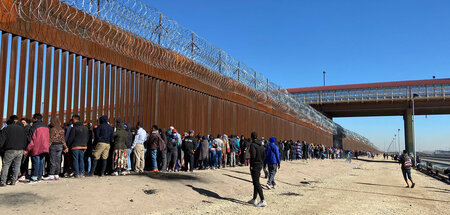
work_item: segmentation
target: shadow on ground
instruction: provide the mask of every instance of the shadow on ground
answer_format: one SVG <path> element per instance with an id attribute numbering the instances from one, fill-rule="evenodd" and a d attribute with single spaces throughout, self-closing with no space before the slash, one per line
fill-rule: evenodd
<path id="1" fill-rule="evenodd" d="M 355 160 L 367 162 L 383 163 L 398 163 L 398 161 L 390 160 L 373 160 L 367 159 L 357 158 L 359 159 L 355 159 Z"/>
<path id="2" fill-rule="evenodd" d="M 143 174 L 140 175 L 149 177 L 153 179 L 162 180 L 192 180 L 201 181 L 203 180 L 192 173 L 171 173 L 153 172 L 146 172 Z"/>
<path id="3" fill-rule="evenodd" d="M 246 206 L 250 206 L 248 203 L 243 201 L 232 198 L 229 198 L 223 197 L 216 193 L 212 191 L 201 188 L 195 187 L 191 185 L 185 185 L 188 187 L 192 188 L 192 190 L 193 190 L 204 196 L 210 197 L 213 198 L 220 200 L 224 200 L 229 201 L 234 203 L 239 204 Z"/>
<path id="4" fill-rule="evenodd" d="M 44 200 L 45 199 L 34 193 L 21 192 L 19 193 L 9 193 L 1 194 L 0 197 L 0 205 L 2 205 L 10 207 L 19 206 L 31 203 L 36 203 L 36 202 Z"/>
<path id="5" fill-rule="evenodd" d="M 372 183 L 358 182 L 354 182 L 357 184 L 365 185 L 374 186 L 378 186 L 389 187 L 404 188 L 404 186 L 391 185 L 377 184 Z"/>

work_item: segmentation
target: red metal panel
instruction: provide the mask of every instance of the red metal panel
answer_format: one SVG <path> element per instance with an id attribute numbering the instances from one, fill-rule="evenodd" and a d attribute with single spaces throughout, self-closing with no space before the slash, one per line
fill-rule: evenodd
<path id="1" fill-rule="evenodd" d="M 100 75 L 99 86 L 100 84 L 99 91 L 99 104 L 97 110 L 98 110 L 98 114 L 99 116 L 103 116 L 105 112 L 104 109 L 103 102 L 104 104 L 104 100 L 105 82 L 105 65 L 106 64 L 102 63 L 100 65 Z M 109 80 L 108 81 L 109 83 Z M 109 89 L 108 90 L 109 92 Z"/>
<path id="2" fill-rule="evenodd" d="M 91 121 L 99 123 L 98 120 L 100 116 L 98 114 L 98 92 L 99 90 L 98 85 L 99 77 L 98 79 L 99 63 L 101 62 L 97 61 L 96 61 L 93 66 L 93 86 L 92 91 L 93 95 L 92 110 L 92 116 Z"/>
<path id="3" fill-rule="evenodd" d="M 37 42 L 31 42 L 29 48 L 30 46 L 29 55 L 28 75 L 27 86 L 27 90 L 26 117 L 31 118 L 33 105 L 33 100 L 34 94 L 33 96 L 34 80 L 35 65 L 36 59 L 36 48 Z"/>
<path id="4" fill-rule="evenodd" d="M 51 116 L 52 118 L 56 117 L 57 112 L 58 98 L 58 86 L 59 74 L 60 54 L 61 50 L 59 49 L 55 49 L 54 54 L 53 71 L 52 73 L 53 77 L 52 94 L 52 103 Z"/>
<path id="5" fill-rule="evenodd" d="M 146 111 L 144 108 L 144 96 L 146 83 L 145 82 L 145 75 L 140 75 L 140 80 L 139 85 L 140 89 L 139 94 L 139 107 L 138 111 L 139 115 L 138 121 L 142 123 L 143 121 L 144 123 L 144 115 Z"/>
<path id="6" fill-rule="evenodd" d="M 126 71 L 125 69 L 121 69 L 121 84 L 120 102 L 120 112 L 119 117 L 125 121 L 126 121 L 125 112 L 125 102 L 126 88 L 125 90 L 126 84 Z"/>
<path id="7" fill-rule="evenodd" d="M 82 121 L 85 121 L 86 119 L 86 113 L 85 115 L 86 109 L 86 88 L 87 64 L 87 59 L 85 58 L 82 59 L 81 72 L 81 84 L 80 105 L 80 116 Z"/>
<path id="8" fill-rule="evenodd" d="M 92 59 L 91 58 L 88 62 L 88 71 L 87 84 L 87 88 L 86 111 L 86 120 L 84 121 L 91 122 L 92 122 L 92 90 L 93 92 L 92 87 L 93 82 L 92 77 L 93 79 L 94 60 Z"/>
<path id="9" fill-rule="evenodd" d="M 3 119 L 3 113 L 5 104 L 4 104 L 6 85 L 6 78 L 7 70 L 6 72 L 7 66 L 8 52 L 9 34 L 7 33 L 2 32 L 1 44 L 0 63 L 0 112 L 2 117 L 0 117 L 1 118 Z"/>
<path id="10" fill-rule="evenodd" d="M 104 114 L 108 116 L 108 118 L 111 118 L 111 115 L 109 111 L 110 109 L 110 91 L 113 92 L 111 88 L 110 87 L 111 67 L 110 63 L 106 65 L 105 76 L 105 91 L 104 104 L 103 109 L 104 107 Z"/>
<path id="11" fill-rule="evenodd" d="M 59 106 L 59 120 L 63 122 L 68 121 L 64 119 L 64 112 L 66 109 L 65 104 L 66 92 L 65 87 L 66 89 L 66 82 L 67 62 L 67 56 L 70 54 L 66 51 L 63 51 L 62 53 L 61 66 L 61 70 L 60 87 Z M 68 107 L 66 108 L 70 110 L 70 107 Z M 72 98 L 68 96 L 66 96 L 69 98 Z"/>
<path id="12" fill-rule="evenodd" d="M 8 117 L 14 114 L 15 94 L 16 75 L 17 67 L 18 52 L 18 48 L 20 44 L 19 37 L 14 35 L 11 45 L 10 69 L 9 79 L 9 83 L 8 87 L 9 89 L 8 94 L 8 98 L 7 117 Z"/>
<path id="13" fill-rule="evenodd" d="M 135 87 L 136 86 L 135 77 L 136 73 L 132 71 L 131 73 L 130 71 L 130 80 L 129 82 L 130 84 L 128 88 L 129 92 L 127 102 L 128 100 L 127 110 L 128 122 L 133 125 L 135 124 L 135 120 L 134 115 L 135 117 L 135 111 L 134 109 L 135 105 L 134 103 L 136 98 Z"/>
<path id="14" fill-rule="evenodd" d="M 73 105 L 73 115 L 81 115 L 79 112 L 79 106 L 80 102 L 79 99 L 81 94 L 80 91 L 80 73 L 82 74 L 81 70 L 82 68 L 81 64 L 82 62 L 82 57 L 80 56 L 76 56 L 75 59 L 74 81 L 74 91 L 73 96 L 74 94 Z"/>
<path id="15" fill-rule="evenodd" d="M 73 83 L 74 63 L 74 59 L 75 55 L 73 54 L 69 54 L 68 72 L 67 75 L 67 96 L 66 107 L 65 112 L 66 110 L 65 122 L 68 122 L 71 117 L 72 113 L 72 99 L 74 98 L 73 93 Z M 78 94 L 78 92 L 75 93 Z"/>
<path id="16" fill-rule="evenodd" d="M 117 92 L 119 88 L 119 81 L 118 70 L 116 66 L 112 67 L 111 68 L 111 74 L 110 72 L 111 82 L 110 100 L 109 105 L 110 103 L 110 123 L 113 123 L 113 119 L 114 121 L 116 118 L 116 113 L 117 107 L 116 98 L 118 97 L 118 93 Z"/>
<path id="17" fill-rule="evenodd" d="M 48 46 L 46 52 L 46 57 L 45 76 L 45 88 L 44 86 L 45 91 L 44 96 L 44 110 L 43 114 L 44 118 L 44 123 L 47 124 L 48 124 L 49 113 L 50 97 L 50 80 L 52 68 L 51 69 L 52 61 L 52 55 L 53 47 Z"/>
<path id="18" fill-rule="evenodd" d="M 36 90 L 35 109 L 35 113 L 42 113 L 42 100 L 43 82 L 43 78 L 44 66 L 43 68 L 44 60 L 44 56 L 45 46 L 44 44 L 40 44 L 39 46 L 38 53 L 38 58 L 36 84 Z"/>
<path id="19" fill-rule="evenodd" d="M 18 89 L 17 108 L 17 112 L 16 114 L 20 117 L 21 117 L 25 114 L 23 114 L 24 109 L 25 89 L 26 66 L 26 64 L 28 56 L 27 49 L 29 40 L 27 39 L 22 39 L 21 44 L 20 60 L 19 65 L 19 84 Z"/>

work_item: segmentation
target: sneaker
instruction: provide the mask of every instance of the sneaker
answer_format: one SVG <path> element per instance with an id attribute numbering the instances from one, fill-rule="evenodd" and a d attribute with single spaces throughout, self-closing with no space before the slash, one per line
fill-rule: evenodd
<path id="1" fill-rule="evenodd" d="M 43 180 L 47 180 L 50 181 L 55 180 L 55 177 L 52 175 L 47 176 L 49 177 L 43 178 Z"/>
<path id="2" fill-rule="evenodd" d="M 39 182 L 36 180 L 31 180 L 27 183 L 30 184 L 35 184 Z"/>
<path id="3" fill-rule="evenodd" d="M 260 202 L 255 206 L 258 207 L 263 207 L 267 206 L 267 205 L 266 201 L 262 201 Z"/>
<path id="4" fill-rule="evenodd" d="M 125 171 L 120 174 L 122 175 L 127 175 L 128 173 L 128 171 Z"/>
<path id="5" fill-rule="evenodd" d="M 18 180 L 21 181 L 25 181 L 26 179 L 26 177 L 25 176 L 21 176 L 21 178 L 20 176 Z"/>
<path id="6" fill-rule="evenodd" d="M 248 203 L 253 205 L 256 206 L 257 204 L 256 199 L 252 199 L 248 201 Z"/>
<path id="7" fill-rule="evenodd" d="M 54 178 L 54 180 L 59 180 L 59 175 L 55 175 Z"/>
<path id="8" fill-rule="evenodd" d="M 412 183 L 411 188 L 414 188 L 415 187 L 415 183 Z"/>
<path id="9" fill-rule="evenodd" d="M 273 189 L 276 189 L 277 185 L 273 185 Z"/>
<path id="10" fill-rule="evenodd" d="M 118 176 L 119 175 L 118 172 L 114 172 L 113 171 L 112 176 Z"/>
<path id="11" fill-rule="evenodd" d="M 271 187 L 269 184 L 268 184 L 266 185 L 267 189 L 269 189 L 270 191 Z"/>
<path id="12" fill-rule="evenodd" d="M 151 172 L 159 172 L 159 170 L 157 169 L 155 169 Z"/>

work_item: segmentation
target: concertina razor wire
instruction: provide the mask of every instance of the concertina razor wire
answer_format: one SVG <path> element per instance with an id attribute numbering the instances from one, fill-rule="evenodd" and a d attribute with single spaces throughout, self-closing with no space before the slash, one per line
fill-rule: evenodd
<path id="1" fill-rule="evenodd" d="M 327 132 L 334 134 L 341 133 L 346 137 L 366 144 L 376 148 L 368 139 L 337 124 L 307 104 L 297 100 L 282 87 L 270 81 L 263 75 L 191 31 L 178 24 L 175 20 L 165 16 L 156 9 L 149 6 L 140 0 L 1 0 L 0 9 L 2 14 L 16 14 L 23 20 L 27 22 L 40 22 L 101 45 L 117 52 L 155 67 L 173 71 L 192 77 L 218 89 L 243 95 L 260 103 L 271 104 L 274 109 L 287 113 L 300 120 L 314 125 Z"/>

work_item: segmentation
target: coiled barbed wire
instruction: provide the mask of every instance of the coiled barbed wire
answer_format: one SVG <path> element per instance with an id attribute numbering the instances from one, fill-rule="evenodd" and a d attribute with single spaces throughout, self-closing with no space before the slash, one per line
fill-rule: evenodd
<path id="1" fill-rule="evenodd" d="M 334 134 L 341 134 L 346 137 L 359 141 L 374 147 L 368 139 L 356 133 L 343 128 L 307 104 L 297 100 L 280 86 L 270 81 L 262 74 L 257 72 L 245 64 L 191 31 L 178 24 L 175 20 L 165 16 L 156 9 L 147 5 L 140 0 L 4 0 L 0 0 L 0 10 L 2 14 L 15 14 L 23 20 L 29 22 L 37 22 L 52 26 L 66 32 L 99 44 L 121 54 L 143 62 L 157 68 L 174 71 L 196 79 L 213 87 L 245 96 L 257 102 L 271 105 L 275 110 L 286 113 L 304 122 L 312 124 L 325 131 Z"/>

